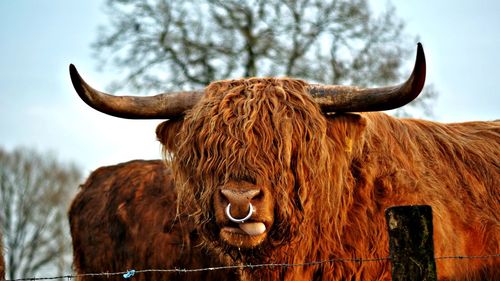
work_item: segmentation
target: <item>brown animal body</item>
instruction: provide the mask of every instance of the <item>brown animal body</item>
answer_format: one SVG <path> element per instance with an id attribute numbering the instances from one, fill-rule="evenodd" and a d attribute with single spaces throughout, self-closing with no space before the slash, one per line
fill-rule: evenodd
<path id="1" fill-rule="evenodd" d="M 69 215 L 74 252 L 74 268 L 78 274 L 125 271 L 131 269 L 172 269 L 176 268 L 193 269 L 220 266 L 221 264 L 216 257 L 207 255 L 207 251 L 198 246 L 199 242 L 194 226 L 186 220 L 180 221 L 176 215 L 176 198 L 170 169 L 160 160 L 137 160 L 112 166 L 100 168 L 94 171 L 80 189 L 70 208 Z M 207 271 L 192 273 L 171 273 L 157 272 L 136 274 L 132 280 L 235 280 L 233 273 L 226 271 Z M 94 277 L 90 276 L 78 278 L 80 280 L 124 280 L 121 275 L 111 277 L 103 276 Z"/>
<path id="2" fill-rule="evenodd" d="M 388 239 L 383 210 L 393 205 L 427 204 L 433 207 L 435 250 L 436 256 L 472 256 L 498 254 L 500 250 L 500 122 L 475 122 L 455 124 L 442 124 L 428 121 L 394 118 L 383 113 L 341 113 L 360 111 L 376 111 L 401 106 L 416 96 L 422 88 L 425 75 L 425 61 L 418 55 L 413 75 L 403 84 L 397 87 L 376 89 L 312 85 L 295 79 L 256 78 L 214 82 L 205 89 L 201 98 L 194 93 L 177 93 L 181 98 L 164 112 L 155 108 L 145 112 L 140 105 L 169 98 L 160 96 L 144 100 L 126 99 L 129 104 L 123 108 L 123 101 L 94 90 L 83 81 L 74 68 L 71 72 L 75 88 L 85 101 L 95 108 L 111 115 L 130 118 L 150 118 L 154 116 L 171 119 L 157 127 L 157 135 L 172 166 L 180 213 L 193 214 L 204 247 L 213 254 L 227 257 L 226 262 L 233 265 L 272 263 L 298 264 L 331 259 L 388 257 Z M 241 271 L 241 280 L 390 280 L 390 261 L 371 262 L 338 262 L 306 266 L 262 268 L 246 268 Z M 500 275 L 500 258 L 458 260 L 442 259 L 437 261 L 439 280 L 493 280 Z M 190 104 L 184 115 L 178 117 L 178 110 Z M 390 101 L 373 101 L 380 96 L 388 96 Z"/>

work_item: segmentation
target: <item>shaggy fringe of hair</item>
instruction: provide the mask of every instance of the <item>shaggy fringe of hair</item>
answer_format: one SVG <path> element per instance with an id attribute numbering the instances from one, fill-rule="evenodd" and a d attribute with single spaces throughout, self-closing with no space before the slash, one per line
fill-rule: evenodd
<path id="1" fill-rule="evenodd" d="M 206 98 L 190 111 L 185 118 L 183 128 L 177 137 L 180 141 L 173 164 L 178 184 L 179 198 L 183 205 L 196 206 L 191 211 L 201 225 L 202 230 L 206 236 L 215 241 L 217 237 L 214 219 L 211 215 L 213 209 L 212 202 L 213 192 L 227 181 L 233 179 L 242 179 L 271 182 L 275 191 L 276 211 L 275 228 L 281 231 L 271 233 L 273 247 L 285 244 L 289 246 L 299 239 L 313 239 L 319 235 L 339 245 L 340 233 L 329 233 L 333 231 L 338 231 L 346 218 L 339 212 L 345 204 L 343 184 L 345 169 L 337 169 L 348 164 L 343 152 L 344 147 L 336 147 L 333 141 L 327 137 L 327 122 L 316 105 L 307 94 L 307 84 L 301 81 L 288 79 L 251 79 L 214 82 L 206 88 Z M 311 224 L 318 224 L 310 220 L 323 222 L 318 229 L 309 229 Z M 322 208 L 318 210 L 313 207 L 318 201 L 322 201 Z M 299 241 L 313 247 L 313 241 Z M 338 154 L 324 152 L 340 150 Z M 332 168 L 333 162 L 337 168 Z"/>

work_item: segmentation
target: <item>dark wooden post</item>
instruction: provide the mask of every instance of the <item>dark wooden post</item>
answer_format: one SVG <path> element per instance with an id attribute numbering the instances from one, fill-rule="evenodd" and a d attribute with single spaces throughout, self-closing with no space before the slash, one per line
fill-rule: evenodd
<path id="1" fill-rule="evenodd" d="M 423 205 L 421 206 L 399 206 L 386 209 L 386 220 L 389 231 L 389 247 L 392 266 L 392 281 L 410 281 L 437 280 L 436 267 L 434 257 L 432 214 L 431 206 Z"/>

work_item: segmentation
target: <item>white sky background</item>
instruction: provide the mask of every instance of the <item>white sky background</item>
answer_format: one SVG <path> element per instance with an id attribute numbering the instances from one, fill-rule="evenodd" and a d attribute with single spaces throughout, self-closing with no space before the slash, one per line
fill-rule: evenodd
<path id="1" fill-rule="evenodd" d="M 108 22 L 103 12 L 104 0 L 69 1 L 65 0 L 0 0 L 0 147 L 10 150 L 19 145 L 37 148 L 41 151 L 53 151 L 61 160 L 77 162 L 87 173 L 102 165 L 109 165 L 134 159 L 147 159 L 160 158 L 160 145 L 156 142 L 154 132 L 159 120 L 147 121 L 119 119 L 99 113 L 85 105 L 76 95 L 71 84 L 68 72 L 68 63 L 74 63 L 84 78 L 98 89 L 104 89 L 112 79 L 119 77 L 119 72 L 102 73 L 96 70 L 97 62 L 92 56 L 90 45 L 97 38 L 97 25 Z M 463 1 L 439 0 L 403 0 L 395 2 L 396 14 L 407 23 L 406 32 L 411 35 L 418 35 L 426 53 L 428 69 L 427 81 L 433 83 L 440 95 L 434 109 L 437 121 L 456 122 L 471 120 L 491 120 L 500 118 L 500 21 L 500 1 L 491 0 Z M 386 0 L 371 0 L 374 10 L 384 9 Z M 408 61 L 409 68 L 413 65 L 413 61 Z"/>

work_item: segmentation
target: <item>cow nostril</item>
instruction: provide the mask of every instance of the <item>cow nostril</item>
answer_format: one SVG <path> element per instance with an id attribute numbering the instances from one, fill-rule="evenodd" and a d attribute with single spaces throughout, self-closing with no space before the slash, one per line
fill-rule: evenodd
<path id="1" fill-rule="evenodd" d="M 258 201 L 263 199 L 264 195 L 264 193 L 263 192 L 259 190 L 258 194 L 257 194 L 251 199 L 254 200 Z"/>
<path id="2" fill-rule="evenodd" d="M 262 193 L 260 189 L 237 190 L 232 189 L 221 189 L 221 193 L 224 198 L 227 199 L 228 203 L 230 203 L 234 205 L 246 205 L 254 199 L 256 199 L 262 196 Z"/>
<path id="3" fill-rule="evenodd" d="M 251 217 L 254 212 L 254 207 L 251 203 L 256 203 L 254 199 L 262 193 L 260 189 L 241 189 L 243 188 L 236 189 L 224 188 L 220 190 L 220 192 L 222 201 L 220 202 L 225 210 L 226 217 L 230 219 L 232 222 L 236 222 L 240 223 L 247 220 Z"/>

